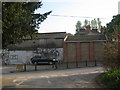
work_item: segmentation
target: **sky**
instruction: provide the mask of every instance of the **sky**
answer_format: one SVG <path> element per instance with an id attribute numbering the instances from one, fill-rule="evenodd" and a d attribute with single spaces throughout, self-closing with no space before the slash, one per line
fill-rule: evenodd
<path id="1" fill-rule="evenodd" d="M 101 21 L 103 26 L 104 26 L 111 21 L 113 16 L 118 14 L 118 3 L 120 0 L 42 0 L 42 7 L 36 10 L 35 13 L 41 13 L 41 14 L 52 10 L 52 12 L 45 21 L 40 24 L 40 28 L 38 30 L 39 33 L 54 32 L 65 32 L 74 34 L 75 32 L 75 26 L 78 20 L 82 22 L 82 25 L 85 19 L 89 20 L 89 21 L 95 18 L 100 18 Z"/>

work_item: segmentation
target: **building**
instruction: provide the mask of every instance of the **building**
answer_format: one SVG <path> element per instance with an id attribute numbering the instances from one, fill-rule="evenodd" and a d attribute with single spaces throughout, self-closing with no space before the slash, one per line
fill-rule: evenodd
<path id="1" fill-rule="evenodd" d="M 66 32 L 62 32 L 44 33 L 39 33 L 34 35 L 32 40 L 30 37 L 25 37 L 23 42 L 19 44 L 11 45 L 10 44 L 8 48 L 9 50 L 9 64 L 29 63 L 30 63 L 30 58 L 34 56 L 35 55 L 44 55 L 49 56 L 54 58 L 54 57 L 61 61 L 65 63 L 68 62 L 74 62 L 89 61 L 93 61 L 97 60 L 98 61 L 103 60 L 104 50 L 104 45 L 102 45 L 106 42 L 107 38 L 105 35 L 97 31 L 97 29 L 93 29 L 91 30 L 89 26 L 86 30 L 82 30 L 75 35 L 74 36 L 70 35 L 67 35 Z"/>
<path id="2" fill-rule="evenodd" d="M 27 63 L 31 62 L 30 61 L 30 58 L 36 55 L 46 55 L 54 58 L 54 57 L 58 59 L 59 60 L 63 60 L 63 47 L 64 39 L 66 35 L 66 32 L 55 32 L 51 33 L 38 33 L 33 36 L 33 39 L 30 38 L 32 37 L 26 36 L 28 37 L 24 37 L 24 41 L 22 43 L 11 45 L 8 46 L 9 52 L 9 62 L 7 63 L 12 64 Z"/>
<path id="3" fill-rule="evenodd" d="M 92 30 L 89 28 L 85 29 L 87 30 L 83 30 L 83 29 L 74 36 L 69 36 L 64 39 L 64 62 L 74 62 L 89 61 L 93 61 L 97 60 L 98 61 L 103 60 L 104 50 L 104 43 L 106 42 L 107 38 L 105 35 L 98 32 L 97 29 L 92 29 Z"/>

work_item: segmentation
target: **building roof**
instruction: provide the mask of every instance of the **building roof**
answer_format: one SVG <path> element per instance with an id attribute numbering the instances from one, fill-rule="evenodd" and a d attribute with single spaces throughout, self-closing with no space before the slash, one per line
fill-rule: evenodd
<path id="1" fill-rule="evenodd" d="M 66 37 L 66 32 L 52 32 L 48 33 L 35 33 L 37 34 L 33 35 L 33 39 L 52 39 L 50 38 L 55 39 L 64 39 L 65 35 Z M 28 37 L 24 37 L 24 39 L 31 39 L 30 36 L 26 36 Z"/>
<path id="2" fill-rule="evenodd" d="M 31 36 L 25 37 L 24 38 L 24 39 L 22 43 L 14 44 L 8 46 L 8 49 L 11 50 L 33 50 L 39 47 L 40 48 L 63 48 L 63 41 L 66 35 L 66 32 L 54 32 L 52 33 L 36 33 L 33 38 L 32 40 L 30 37 Z"/>
<path id="3" fill-rule="evenodd" d="M 80 29 L 80 31 L 79 31 L 74 35 L 98 35 L 102 33 L 98 32 L 98 29 L 93 29 L 87 28 L 86 30 L 84 29 Z"/>
<path id="4" fill-rule="evenodd" d="M 65 42 L 95 42 L 102 41 L 106 41 L 106 37 L 103 35 L 82 35 L 78 36 L 68 36 Z"/>

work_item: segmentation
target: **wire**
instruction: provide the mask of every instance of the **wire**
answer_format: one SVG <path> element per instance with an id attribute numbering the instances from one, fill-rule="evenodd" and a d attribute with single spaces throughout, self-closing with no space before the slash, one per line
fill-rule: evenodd
<path id="1" fill-rule="evenodd" d="M 99 17 L 93 17 L 81 16 L 73 16 L 61 15 L 51 15 L 49 16 L 61 17 L 66 17 L 79 18 L 97 18 Z M 112 18 L 98 18 L 100 19 L 110 19 Z"/>

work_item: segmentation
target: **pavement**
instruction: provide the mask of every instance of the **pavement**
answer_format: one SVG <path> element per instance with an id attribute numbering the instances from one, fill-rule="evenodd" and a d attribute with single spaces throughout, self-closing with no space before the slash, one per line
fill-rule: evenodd
<path id="1" fill-rule="evenodd" d="M 24 70 L 24 66 L 23 65 L 23 69 L 17 69 L 17 65 L 2 65 L 4 66 L 0 66 L 0 72 L 1 70 L 0 74 L 8 74 L 12 72 L 15 72 L 13 73 L 17 72 L 16 73 L 22 71 Z M 68 67 L 67 64 L 58 64 L 58 68 L 56 69 L 61 70 L 66 69 L 68 68 L 71 69 L 76 68 L 76 63 L 68 63 Z M 45 70 L 49 71 L 53 70 L 56 68 L 52 68 L 52 65 L 38 65 L 37 68 L 38 71 L 47 71 Z M 31 71 L 35 71 L 35 65 L 26 65 L 26 70 L 27 72 Z M 81 68 L 86 67 L 86 64 L 85 62 L 80 62 L 82 63 L 78 63 L 78 67 Z M 88 62 L 88 66 L 87 67 L 94 67 L 95 65 L 95 63 L 93 62 Z M 97 66 L 103 66 L 101 64 L 97 63 Z"/>
<path id="2" fill-rule="evenodd" d="M 102 88 L 99 85 L 98 86 L 94 80 L 94 78 L 98 76 L 99 75 L 104 72 L 104 69 L 102 67 L 98 66 L 96 67 L 92 67 L 78 68 L 70 69 L 58 70 L 54 70 L 38 71 L 22 72 L 8 73 L 8 72 L 3 74 L 2 77 L 3 81 L 2 82 L 2 87 L 5 88 L 10 88 L 8 87 L 17 88 Z M 7 69 L 7 67 L 5 68 L 4 66 L 4 71 L 5 69 L 9 71 L 9 66 Z"/>

